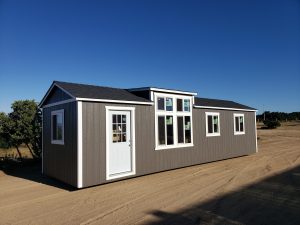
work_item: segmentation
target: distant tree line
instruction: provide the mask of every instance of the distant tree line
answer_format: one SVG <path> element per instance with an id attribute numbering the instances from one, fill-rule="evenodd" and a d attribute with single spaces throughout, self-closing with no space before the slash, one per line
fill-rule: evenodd
<path id="1" fill-rule="evenodd" d="M 0 112 L 0 148 L 15 148 L 17 151 L 20 159 L 22 159 L 22 155 L 19 148 L 21 144 L 25 144 L 30 152 L 33 158 L 37 158 L 41 156 L 41 147 L 42 139 L 41 141 L 42 119 L 41 111 L 38 107 L 37 103 L 33 100 L 20 100 L 14 102 L 11 107 L 13 112 L 8 113 Z"/>
<path id="2" fill-rule="evenodd" d="M 259 115 L 257 115 L 257 120 L 260 121 L 268 120 L 269 121 L 280 121 L 282 122 L 287 121 L 291 121 L 300 120 L 300 112 L 285 113 L 283 112 L 274 112 L 266 111 Z"/>

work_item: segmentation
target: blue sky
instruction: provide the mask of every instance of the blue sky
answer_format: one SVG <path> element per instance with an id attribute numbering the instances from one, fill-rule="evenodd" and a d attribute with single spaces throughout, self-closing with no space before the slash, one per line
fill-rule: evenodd
<path id="1" fill-rule="evenodd" d="M 233 100 L 257 108 L 261 112 L 265 110 L 291 112 L 300 110 L 300 1 L 294 0 L 271 1 L 254 0 L 216 1 L 212 0 L 202 1 L 165 1 L 161 0 L 125 1 L 30 1 L 0 0 L 0 111 L 9 112 L 11 103 L 15 100 L 24 99 L 33 99 L 40 101 L 53 80 L 76 82 L 124 88 L 150 86 L 196 91 L 200 97 L 206 97 Z"/>

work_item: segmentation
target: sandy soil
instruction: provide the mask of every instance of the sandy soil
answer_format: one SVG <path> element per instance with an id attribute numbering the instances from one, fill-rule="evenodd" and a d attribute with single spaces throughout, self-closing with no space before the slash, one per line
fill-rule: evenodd
<path id="1" fill-rule="evenodd" d="M 0 224 L 144 224 L 296 224 L 300 224 L 300 125 L 289 124 L 276 130 L 258 130 L 259 142 L 258 140 L 259 152 L 253 155 L 200 165 L 164 172 L 76 191 L 60 183 L 40 176 L 37 168 L 28 167 L 22 170 L 6 171 L 0 177 Z"/>

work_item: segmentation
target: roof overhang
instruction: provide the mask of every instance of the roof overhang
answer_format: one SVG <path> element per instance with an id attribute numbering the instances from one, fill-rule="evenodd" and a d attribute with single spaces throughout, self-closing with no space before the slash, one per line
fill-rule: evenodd
<path id="1" fill-rule="evenodd" d="M 189 95 L 193 96 L 197 95 L 197 92 L 192 92 L 176 90 L 171 89 L 157 88 L 152 87 L 148 87 L 146 88 L 138 88 L 126 89 L 129 91 L 151 91 L 158 92 L 171 93 L 176 94 Z"/>
<path id="2" fill-rule="evenodd" d="M 212 109 L 221 110 L 225 110 L 240 111 L 245 111 L 256 112 L 259 110 L 254 109 L 250 109 L 234 108 L 220 107 L 206 106 L 202 106 L 194 105 L 194 108 L 207 109 Z"/>

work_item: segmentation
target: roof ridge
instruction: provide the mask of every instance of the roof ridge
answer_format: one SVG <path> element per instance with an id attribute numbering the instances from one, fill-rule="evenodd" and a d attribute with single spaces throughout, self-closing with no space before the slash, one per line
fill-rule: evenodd
<path id="1" fill-rule="evenodd" d="M 115 89 L 122 90 L 126 91 L 130 93 L 126 88 L 120 88 L 108 86 L 102 86 L 93 84 L 79 83 L 70 82 L 62 81 L 56 81 L 56 80 L 52 82 L 56 83 L 60 84 L 58 83 L 70 84 L 75 85 L 90 86 L 95 87 L 106 88 Z"/>

